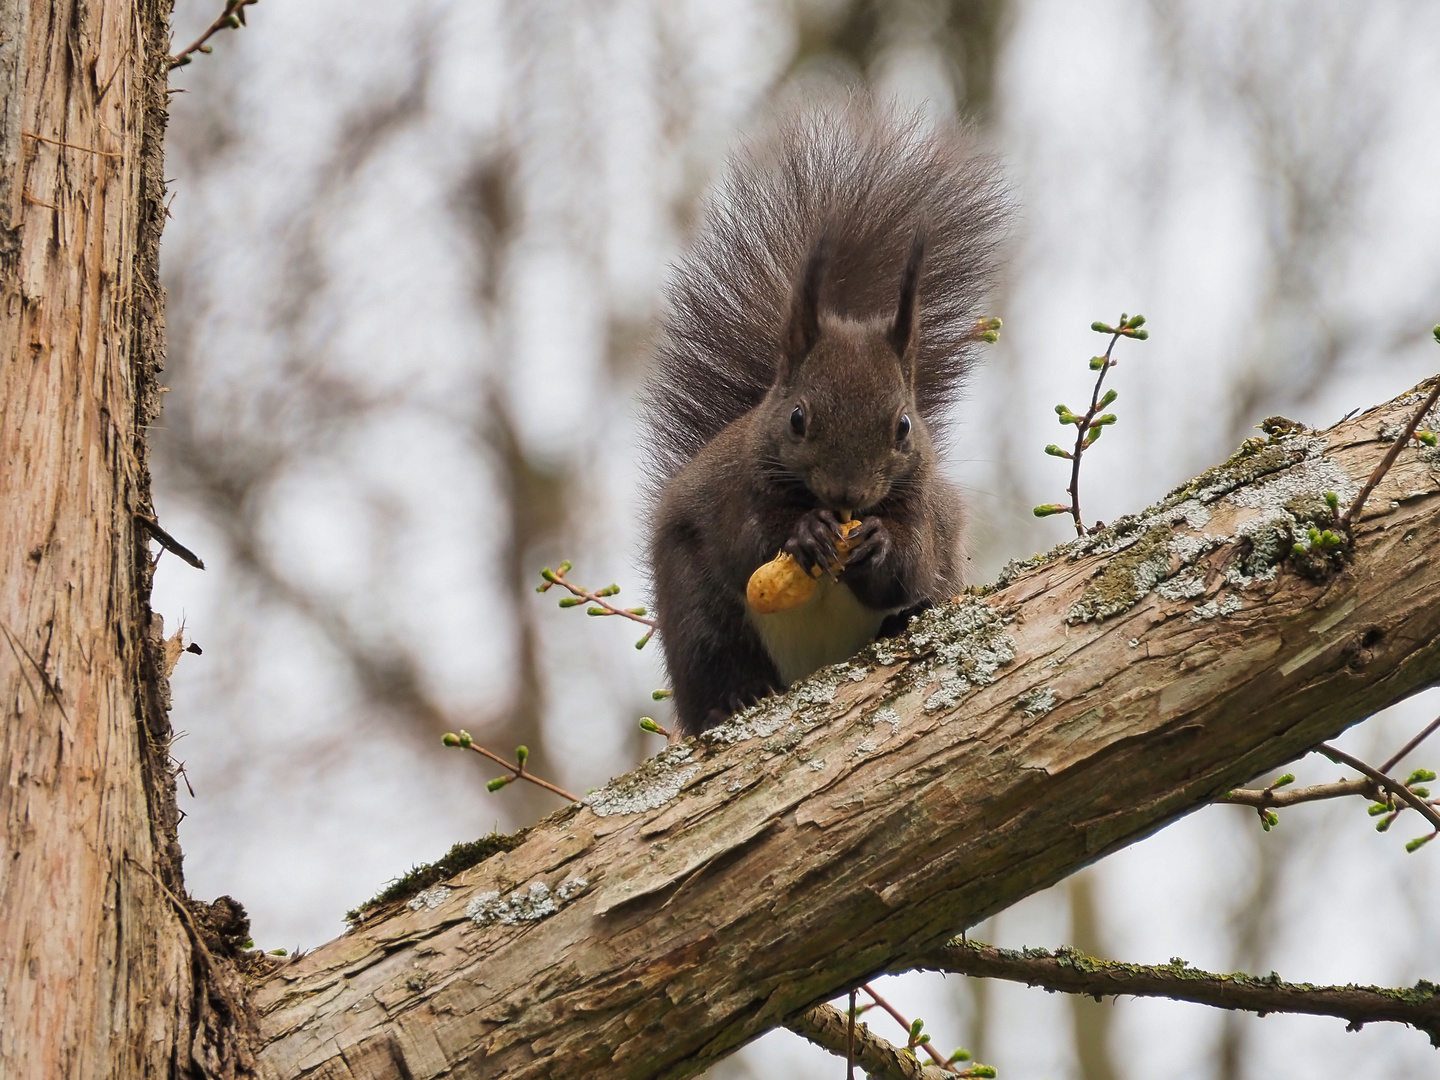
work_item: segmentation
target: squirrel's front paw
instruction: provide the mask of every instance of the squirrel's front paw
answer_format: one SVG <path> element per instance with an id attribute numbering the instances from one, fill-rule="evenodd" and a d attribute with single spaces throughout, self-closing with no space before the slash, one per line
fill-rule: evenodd
<path id="1" fill-rule="evenodd" d="M 790 536 L 783 545 L 783 550 L 794 558 L 808 574 L 816 565 L 826 570 L 840 558 L 835 542 L 842 534 L 838 517 L 830 510 L 821 508 L 810 511 L 800 518 Z"/>
<path id="2" fill-rule="evenodd" d="M 872 516 L 862 519 L 859 528 L 850 534 L 850 548 L 846 563 L 847 568 L 882 564 L 888 560 L 894 549 L 894 544 L 891 534 L 879 517 Z"/>

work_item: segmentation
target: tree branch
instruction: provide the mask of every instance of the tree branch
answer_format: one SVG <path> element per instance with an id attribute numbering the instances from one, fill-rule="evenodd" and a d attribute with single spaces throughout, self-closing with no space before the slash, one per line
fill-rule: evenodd
<path id="1" fill-rule="evenodd" d="M 1067 544 L 917 618 L 905 636 L 876 643 L 850 663 L 827 669 L 706 734 L 666 749 L 636 770 L 532 827 L 514 850 L 494 856 L 270 975 L 251 994 L 263 1033 L 256 1064 L 260 1076 L 581 1078 L 612 1080 L 695 1076 L 754 1037 L 882 972 L 911 969 L 965 928 L 1303 753 L 1391 703 L 1440 680 L 1440 474 L 1432 451 L 1407 448 L 1384 475 L 1340 559 L 1294 561 L 1294 538 L 1355 493 L 1383 454 L 1374 431 L 1410 414 L 1415 399 L 1401 398 L 1323 431 L 1258 438 L 1151 509 Z"/>
<path id="2" fill-rule="evenodd" d="M 1275 973 L 1262 978 L 1239 973 L 1220 975 L 1195 969 L 1178 960 L 1157 966 L 1127 964 L 1090 957 L 1071 949 L 1015 951 L 967 941 L 955 941 L 923 958 L 919 968 L 984 978 L 997 978 L 1066 993 L 1105 996 L 1124 995 L 1168 998 L 1260 1014 L 1287 1013 L 1328 1016 L 1348 1020 L 1348 1030 L 1357 1030 L 1366 1023 L 1385 1021 L 1404 1023 L 1428 1034 L 1433 1045 L 1440 1046 L 1440 986 L 1423 980 L 1407 990 L 1364 986 L 1320 986 L 1282 982 Z"/>
<path id="3" fill-rule="evenodd" d="M 948 1072 L 935 1065 L 925 1066 L 912 1054 L 875 1035 L 863 1023 L 854 1026 L 854 1061 L 871 1077 L 881 1080 L 953 1080 L 956 1074 Z M 847 1054 L 847 1015 L 827 1004 L 821 1004 L 786 1022 L 786 1027 L 816 1045 L 842 1058 Z"/>

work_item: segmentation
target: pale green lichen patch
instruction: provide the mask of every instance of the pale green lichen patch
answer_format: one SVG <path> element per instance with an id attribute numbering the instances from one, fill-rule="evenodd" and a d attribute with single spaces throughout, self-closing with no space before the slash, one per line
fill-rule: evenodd
<path id="1" fill-rule="evenodd" d="M 1058 694 L 1051 688 L 1044 687 L 1033 689 L 1019 696 L 1016 700 L 1017 707 L 1021 708 L 1026 717 L 1035 718 L 1047 714 L 1055 708 L 1059 701 Z"/>
<path id="2" fill-rule="evenodd" d="M 649 759 L 634 771 L 589 794 L 583 801 L 599 816 L 641 813 L 664 805 L 676 797 L 684 786 L 699 773 L 699 765 L 686 764 L 693 755 L 693 747 L 681 744 L 667 749 Z"/>
<path id="3" fill-rule="evenodd" d="M 1127 611 L 1170 574 L 1170 557 L 1169 548 L 1172 532 L 1170 524 L 1161 524 L 1153 527 L 1118 554 L 1114 555 L 1069 611 L 1066 618 L 1069 623 L 1096 621 Z"/>

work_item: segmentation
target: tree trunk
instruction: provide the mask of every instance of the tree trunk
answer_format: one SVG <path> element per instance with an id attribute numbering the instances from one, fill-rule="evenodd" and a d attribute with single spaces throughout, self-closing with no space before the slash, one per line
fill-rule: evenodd
<path id="1" fill-rule="evenodd" d="M 0 224 L 0 432 L 3 436 L 0 494 L 0 688 L 5 716 L 0 752 L 9 770 L 0 798 L 7 852 L 0 867 L 0 1074 L 7 1077 L 198 1076 L 192 1049 L 222 1073 L 234 1041 L 195 978 L 197 956 L 171 897 L 183 896 L 169 747 L 168 700 L 159 621 L 148 610 L 151 565 L 134 514 L 153 517 L 143 431 L 158 409 L 155 375 L 163 361 L 163 316 L 156 255 L 163 216 L 162 138 L 165 122 L 169 0 L 0 0 L 0 208 L 6 216 Z"/>
<path id="2" fill-rule="evenodd" d="M 1421 398 L 1413 393 L 1321 433 L 1298 431 L 1257 440 L 1147 512 L 1004 575 L 1000 584 L 924 615 L 906 638 L 878 644 L 851 664 L 830 669 L 708 734 L 667 750 L 635 772 L 534 827 L 516 849 L 494 856 L 267 976 L 250 996 L 262 1015 L 258 1067 L 264 1077 L 680 1077 L 693 1075 L 784 1019 L 882 972 L 905 970 L 950 936 L 1314 746 L 1387 705 L 1440 680 L 1440 453 L 1407 447 L 1355 522 L 1353 546 L 1331 554 L 1308 537 L 1336 521 L 1326 494 L 1348 504 Z"/>

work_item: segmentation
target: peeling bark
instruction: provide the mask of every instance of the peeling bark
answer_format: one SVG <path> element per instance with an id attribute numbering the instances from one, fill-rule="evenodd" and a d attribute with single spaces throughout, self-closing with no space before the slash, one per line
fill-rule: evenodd
<path id="1" fill-rule="evenodd" d="M 1366 507 L 1347 556 L 1292 553 L 1312 525 L 1334 524 L 1327 491 L 1345 506 L 1387 449 L 1381 434 L 1419 404 L 1414 392 L 1328 430 L 1260 438 L 1148 511 L 1006 572 L 999 584 L 924 615 L 910 630 L 677 747 L 533 828 L 516 849 L 495 856 L 258 981 L 250 998 L 262 1016 L 257 1068 L 266 1077 L 681 1077 L 694 1075 L 761 1033 L 879 973 L 910 969 L 959 931 L 1212 800 L 1384 707 L 1440 680 L 1440 498 L 1440 453 L 1408 447 Z"/>

